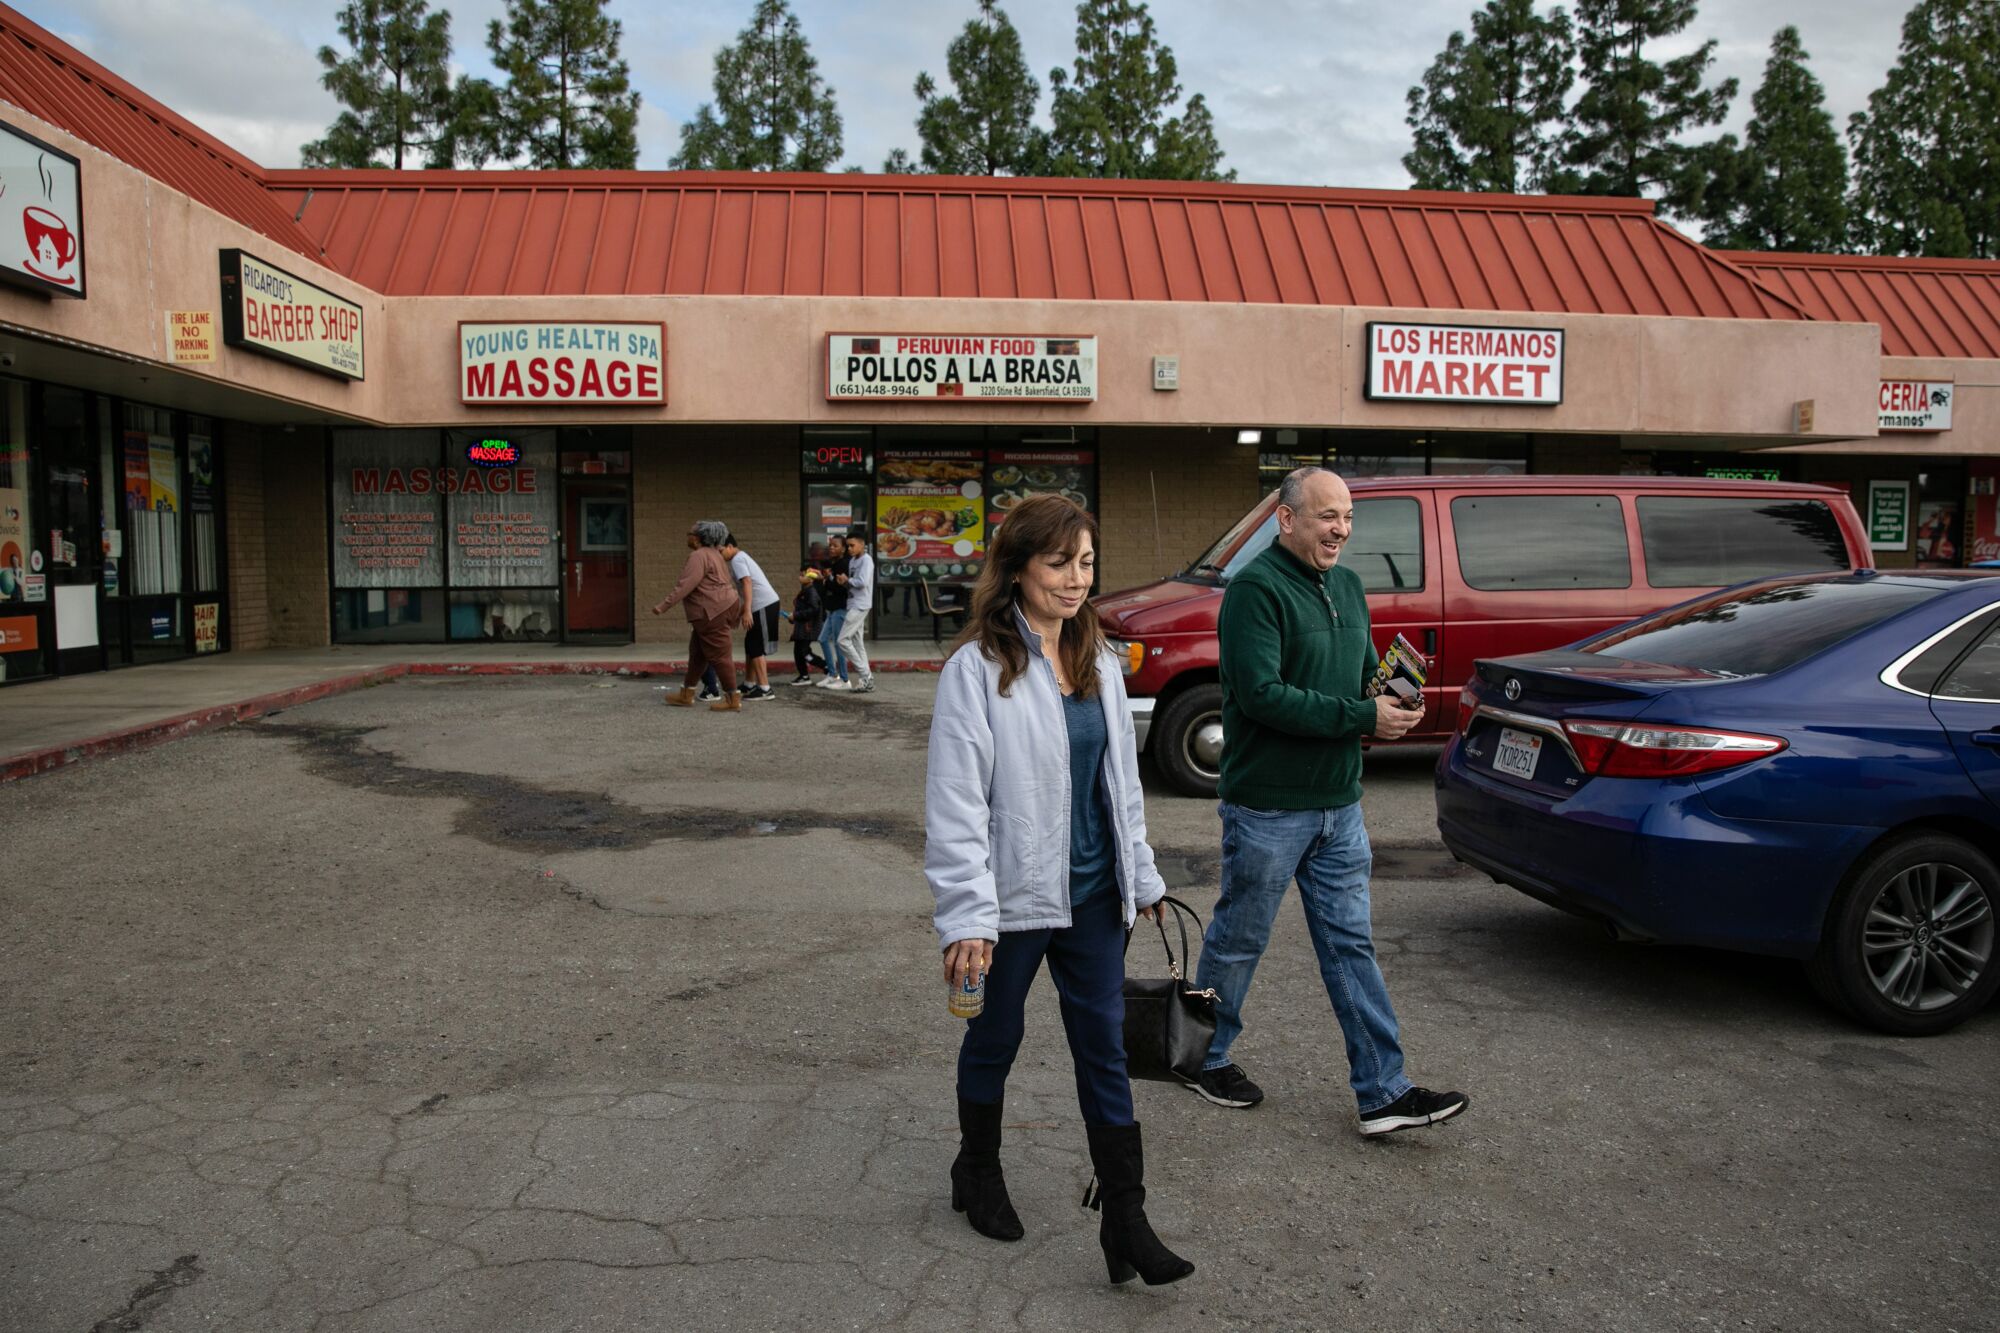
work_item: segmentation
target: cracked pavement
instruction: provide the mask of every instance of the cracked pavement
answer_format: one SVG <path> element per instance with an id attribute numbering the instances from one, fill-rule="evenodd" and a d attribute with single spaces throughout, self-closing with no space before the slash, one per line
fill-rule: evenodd
<path id="1" fill-rule="evenodd" d="M 2000 1086 L 2000 1008 L 1941 1038 L 1903 1043 L 1857 1029 L 1816 1004 L 1792 964 L 1690 950 L 1623 946 L 1448 861 L 1430 826 L 1429 754 L 1372 755 L 1367 778 L 1379 947 L 1418 1080 L 1473 1093 L 1468 1115 L 1429 1132 L 1360 1141 L 1339 1043 L 1296 906 L 1287 906 L 1253 992 L 1238 1055 L 1272 1095 L 1252 1112 L 1218 1111 L 1176 1087 L 1138 1085 L 1155 1225 L 1200 1268 L 1174 1289 L 1110 1289 L 1079 1199 L 1089 1168 L 1053 995 L 1039 987 L 1007 1104 L 1006 1170 L 1029 1234 L 1014 1246 L 981 1239 L 948 1206 L 955 1024 L 945 1016 L 920 868 L 923 749 L 932 677 L 885 677 L 873 697 L 798 690 L 734 716 L 665 708 L 644 680 L 408 680 L 8 788 L 0 949 L 0 1329 L 76 1333 L 227 1329 L 272 1333 L 986 1327 L 1163 1330 L 1229 1328 L 1990 1329 L 2000 1306 L 2000 1132 L 1980 1090 Z M 1173 797 L 1149 777 L 1149 821 L 1169 882 L 1205 915 L 1214 899 L 1217 822 L 1211 803 Z"/>

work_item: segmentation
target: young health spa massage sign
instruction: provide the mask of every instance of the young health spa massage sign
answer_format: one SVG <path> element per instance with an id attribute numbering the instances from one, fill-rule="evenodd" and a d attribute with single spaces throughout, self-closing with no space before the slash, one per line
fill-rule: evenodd
<path id="1" fill-rule="evenodd" d="M 1561 329 L 1492 327 L 1370 322 L 1366 325 L 1366 398 L 1374 400 L 1550 406 L 1563 402 L 1564 334 Z"/>
<path id="2" fill-rule="evenodd" d="M 529 322 L 466 322 L 458 325 L 461 401 L 468 405 L 622 406 L 665 404 L 665 325 L 658 323 L 582 322 Z"/>

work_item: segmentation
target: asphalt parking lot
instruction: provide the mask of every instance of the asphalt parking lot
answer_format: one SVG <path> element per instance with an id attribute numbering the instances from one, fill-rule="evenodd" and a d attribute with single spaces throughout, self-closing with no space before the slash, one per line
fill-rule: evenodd
<path id="1" fill-rule="evenodd" d="M 1418 1081 L 1472 1093 L 1472 1111 L 1446 1127 L 1361 1141 L 1340 1047 L 1296 906 L 1288 906 L 1253 993 L 1237 1057 L 1271 1094 L 1259 1109 L 1223 1112 L 1174 1087 L 1141 1085 L 1154 1224 L 1200 1268 L 1175 1289 L 1108 1289 L 1080 1197 L 1089 1169 L 1053 999 L 1043 987 L 1010 1089 L 1006 1165 L 1028 1238 L 1008 1246 L 977 1237 L 947 1205 L 956 1025 L 946 1016 L 921 872 L 924 746 L 932 677 L 885 677 L 872 697 L 789 690 L 736 716 L 660 708 L 658 688 L 635 679 L 406 680 L 7 788 L 0 904 L 0 1328 L 42 1331 L 236 1329 L 268 1333 L 931 1327 L 1130 1329 L 1292 1328 L 1995 1329 L 2000 1308 L 2000 1007 L 1941 1038 L 1902 1042 L 1861 1030 L 1818 1004 L 1791 963 L 1621 944 L 1453 864 L 1434 838 L 1427 752 L 1370 757 L 1366 803 L 1377 852 L 1376 935 Z M 1205 914 L 1215 895 L 1218 822 L 1212 807 L 1150 783 L 1149 822 L 1168 882 Z"/>

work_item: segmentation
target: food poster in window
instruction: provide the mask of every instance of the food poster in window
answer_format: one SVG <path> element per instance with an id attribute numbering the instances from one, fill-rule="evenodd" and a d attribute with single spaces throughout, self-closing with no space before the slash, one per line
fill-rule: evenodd
<path id="1" fill-rule="evenodd" d="M 0 602 L 16 602 L 25 600 L 29 538 L 27 532 L 28 503 L 25 488 L 0 485 Z"/>
<path id="2" fill-rule="evenodd" d="M 204 435 L 190 434 L 188 444 L 189 473 L 188 478 L 188 499 L 190 511 L 194 513 L 212 512 L 214 508 L 214 464 L 212 439 Z"/>
<path id="3" fill-rule="evenodd" d="M 875 541 L 878 578 L 889 581 L 930 580 L 969 581 L 977 576 L 985 554 L 985 513 L 981 479 L 984 468 L 983 450 L 882 450 L 878 459 Z"/>
<path id="4" fill-rule="evenodd" d="M 1960 504 L 1954 500 L 1925 500 L 1920 503 L 1915 538 L 1915 552 L 1919 568 L 1954 568 L 1959 566 L 1960 533 L 1959 528 Z"/>
<path id="5" fill-rule="evenodd" d="M 1969 563 L 2000 559 L 2000 464 L 1975 462 L 1971 466 L 1969 482 L 1970 499 L 1966 557 Z"/>
<path id="6" fill-rule="evenodd" d="M 175 446 L 171 436 L 148 435 L 148 460 L 149 502 L 145 507 L 157 513 L 177 513 L 179 508 L 179 486 Z"/>
<path id="7" fill-rule="evenodd" d="M 1095 509 L 1095 479 L 1094 452 L 1087 451 L 1010 450 L 993 452 L 990 457 L 988 499 L 988 529 L 997 530 L 1010 509 L 1035 495 L 1059 494 L 1093 514 Z"/>
<path id="8" fill-rule="evenodd" d="M 151 510 L 151 472 L 150 437 L 144 430 L 128 430 L 123 433 L 122 463 L 123 489 L 126 510 L 143 511 Z"/>

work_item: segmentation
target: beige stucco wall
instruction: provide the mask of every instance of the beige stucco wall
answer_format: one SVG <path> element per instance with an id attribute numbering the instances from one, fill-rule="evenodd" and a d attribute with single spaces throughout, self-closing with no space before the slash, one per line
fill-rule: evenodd
<path id="1" fill-rule="evenodd" d="M 77 302 L 0 289 L 0 322 L 157 365 L 165 360 L 165 311 L 219 308 L 217 250 L 239 246 L 363 306 L 368 379 L 353 384 L 223 346 L 214 364 L 169 370 L 226 389 L 382 425 L 591 422 L 1026 422 L 1089 425 L 1280 425 L 1790 438 L 1793 403 L 1814 399 L 1820 440 L 1872 434 L 1878 346 L 1873 326 L 1574 315 L 1559 316 L 1234 304 L 764 297 L 379 297 L 54 128 L 14 109 L 14 118 L 83 161 L 89 299 Z M 826 334 L 838 331 L 1092 334 L 1099 339 L 1099 399 L 1091 404 L 828 403 L 823 388 Z M 458 403 L 457 322 L 469 319 L 660 320 L 667 325 L 669 402 L 663 409 L 467 408 Z M 1368 402 L 1363 395 L 1363 331 L 1371 318 L 1557 328 L 1567 331 L 1566 402 L 1548 408 Z M 1166 394 L 1151 388 L 1152 356 L 1180 357 L 1182 389 Z"/>
<path id="2" fill-rule="evenodd" d="M 1898 357 L 1883 356 L 1874 389 L 1881 379 L 1903 379 L 1953 382 L 1952 428 L 1941 432 L 1890 432 L 1877 436 L 1790 447 L 1783 451 L 1816 454 L 1858 454 L 1914 458 L 2000 455 L 2000 361 L 1972 359 Z"/>

